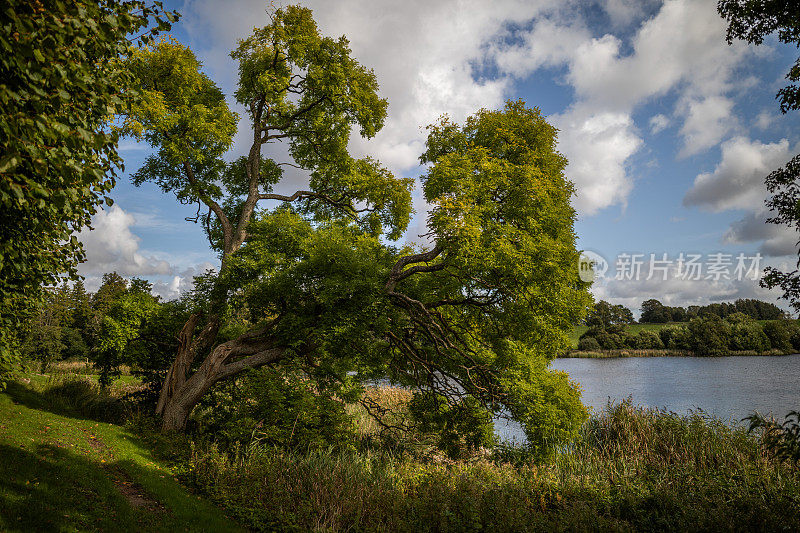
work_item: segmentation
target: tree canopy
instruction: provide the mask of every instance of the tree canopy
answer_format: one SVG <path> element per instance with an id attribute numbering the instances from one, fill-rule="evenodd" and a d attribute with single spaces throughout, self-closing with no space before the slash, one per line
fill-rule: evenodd
<path id="1" fill-rule="evenodd" d="M 291 6 L 272 12 L 270 23 L 239 43 L 230 56 L 239 61 L 237 101 L 245 107 L 253 135 L 248 156 L 227 163 L 222 156 L 231 144 L 238 120 L 191 51 L 174 41 L 162 41 L 134 52 L 126 64 L 140 81 L 143 99 L 126 112 L 126 131 L 150 143 L 156 151 L 135 174 L 134 182 L 152 181 L 184 202 L 198 202 L 208 210 L 200 218 L 221 262 L 221 271 L 197 281 L 195 309 L 181 330 L 176 357 L 167 373 L 157 408 L 167 429 L 182 429 L 193 407 L 214 384 L 260 365 L 291 368 L 315 382 L 319 391 L 334 391 L 339 398 L 358 399 L 366 383 L 385 378 L 413 389 L 417 423 L 439 430 L 444 448 L 456 449 L 456 440 L 476 447 L 491 437 L 491 414 L 507 413 L 524 423 L 532 446 L 543 453 L 574 433 L 585 414 L 577 391 L 564 374 L 547 370 L 548 361 L 568 348 L 568 332 L 582 317 L 590 301 L 586 285 L 578 277 L 571 184 L 564 175 L 566 159 L 555 151 L 556 130 L 523 102 L 510 102 L 500 111 L 480 110 L 461 126 L 445 117 L 431 126 L 421 162 L 429 167 L 422 181 L 426 201 L 432 206 L 424 246 L 415 249 L 390 244 L 403 234 L 410 217 L 412 180 L 397 178 L 372 158 L 353 159 L 347 149 L 352 130 L 369 138 L 382 127 L 388 103 L 379 97 L 375 75 L 351 57 L 347 40 L 320 36 L 309 9 Z M 309 186 L 291 193 L 284 169 L 304 172 Z M 263 145 L 280 142 L 287 148 L 288 160 L 263 155 Z"/>

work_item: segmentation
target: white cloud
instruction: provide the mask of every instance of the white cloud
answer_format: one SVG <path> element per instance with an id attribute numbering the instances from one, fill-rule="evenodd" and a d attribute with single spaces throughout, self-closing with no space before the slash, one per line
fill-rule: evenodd
<path id="1" fill-rule="evenodd" d="M 765 196 L 764 179 L 768 173 L 785 163 L 791 157 L 788 140 L 784 139 L 778 142 L 766 144 L 743 137 L 737 137 L 722 143 L 722 159 L 712 173 L 704 173 L 697 176 L 691 189 L 686 194 L 682 203 L 687 206 L 698 206 L 716 212 L 732 209 L 761 210 Z"/>
<path id="2" fill-rule="evenodd" d="M 489 54 L 501 72 L 520 78 L 528 75 L 540 68 L 570 63 L 576 54 L 575 47 L 578 43 L 583 43 L 591 40 L 591 34 L 579 18 L 564 20 L 559 20 L 551 18 L 542 18 L 535 23 L 531 29 L 517 36 L 518 41 L 511 44 L 504 44 L 496 43 L 491 46 Z"/>
<path id="3" fill-rule="evenodd" d="M 172 300 L 191 290 L 194 286 L 194 282 L 193 278 L 209 270 L 216 270 L 215 266 L 209 262 L 207 262 L 188 268 L 166 280 L 156 280 L 153 284 L 152 293 L 167 301 Z"/>
<path id="4" fill-rule="evenodd" d="M 324 35 L 349 37 L 355 58 L 375 71 L 384 97 L 390 102 L 385 128 L 370 142 L 355 137 L 350 144 L 356 155 L 372 154 L 395 172 L 414 171 L 425 140 L 424 126 L 446 113 L 458 122 L 481 107 L 498 108 L 511 93 L 515 81 L 543 67 L 567 66 L 565 78 L 577 95 L 571 107 L 552 119 L 562 128 L 559 148 L 570 161 L 569 177 L 575 181 L 579 195 L 576 205 L 582 214 L 591 214 L 611 205 L 624 205 L 635 181 L 628 170 L 630 159 L 643 144 L 632 118 L 634 108 L 673 91 L 679 91 L 678 116 L 683 117 L 684 155 L 700 152 L 721 141 L 727 133 L 732 104 L 726 95 L 734 86 L 733 69 L 752 48 L 741 42 L 729 47 L 725 41 L 725 21 L 717 14 L 714 3 L 706 0 L 666 0 L 658 9 L 655 2 L 608 0 L 601 3 L 614 28 L 631 25 L 657 10 L 653 16 L 641 22 L 629 46 L 612 33 L 594 37 L 572 2 L 511 0 L 492 2 L 476 0 L 406 1 L 349 0 L 336 2 L 307 0 Z M 228 95 L 235 87 L 236 67 L 226 53 L 256 25 L 266 24 L 265 6 L 261 0 L 242 1 L 232 4 L 203 0 L 193 2 L 184 22 L 214 78 L 220 80 Z M 244 127 L 238 136 L 237 152 L 246 151 L 247 134 Z M 667 125 L 664 114 L 649 126 L 655 134 Z M 481 77 L 482 68 L 495 66 L 499 74 L 489 79 Z"/>
<path id="5" fill-rule="evenodd" d="M 563 64 L 569 68 L 565 78 L 576 91 L 577 101 L 571 109 L 554 119 L 561 129 L 560 149 L 570 161 L 569 175 L 576 183 L 579 196 L 576 204 L 581 214 L 592 214 L 605 207 L 617 204 L 624 205 L 633 186 L 633 178 L 627 170 L 629 159 L 643 144 L 631 118 L 635 108 L 672 91 L 680 91 L 680 109 L 685 120 L 682 129 L 686 155 L 707 149 L 722 140 L 731 126 L 725 120 L 731 116 L 732 103 L 724 94 L 733 88 L 733 70 L 749 50 L 741 43 L 729 47 L 725 42 L 725 22 L 717 14 L 713 3 L 696 0 L 667 0 L 653 17 L 642 23 L 631 41 L 632 52 L 625 54 L 624 42 L 612 33 L 593 38 L 586 28 L 573 20 L 554 17 L 537 19 L 519 43 L 495 48 L 496 61 L 500 70 L 510 76 L 523 77 L 539 67 Z M 622 24 L 631 19 L 642 5 L 623 1 L 609 1 L 604 8 Z M 607 117 L 613 117 L 614 129 L 605 134 L 587 135 L 597 123 L 607 121 Z M 666 116 L 657 114 L 650 122 L 651 131 L 656 134 L 670 124 Z"/>
<path id="6" fill-rule="evenodd" d="M 686 92 L 702 95 L 718 95 L 729 89 L 733 70 L 747 50 L 746 45 L 738 44 L 729 47 L 725 42 L 725 21 L 717 14 L 714 3 L 700 0 L 667 0 L 656 15 L 642 24 L 632 41 L 633 53 L 621 56 L 622 42 L 611 34 L 576 46 L 569 77 L 582 98 L 600 105 L 626 109 L 647 99 L 664 94 L 680 86 Z"/>
<path id="7" fill-rule="evenodd" d="M 621 27 L 641 19 L 645 14 L 650 5 L 656 3 L 652 0 L 606 0 L 602 6 L 609 16 L 613 25 L 617 27 Z"/>
<path id="8" fill-rule="evenodd" d="M 635 134 L 631 117 L 625 113 L 614 112 L 594 113 L 583 105 L 568 110 L 565 114 L 551 117 L 554 124 L 560 129 L 559 148 L 570 160 L 565 174 L 575 183 L 577 191 L 575 201 L 576 209 L 583 214 L 590 215 L 605 207 L 616 204 L 624 204 L 634 184 L 626 172 L 625 162 L 642 144 L 641 138 Z"/>
<path id="9" fill-rule="evenodd" d="M 685 117 L 685 121 L 680 131 L 684 138 L 684 142 L 680 153 L 682 157 L 698 154 L 718 144 L 726 135 L 730 131 L 735 128 L 736 121 L 732 115 L 733 103 L 731 99 L 719 96 L 710 96 L 699 100 L 688 100 L 682 106 L 682 112 Z"/>
<path id="10" fill-rule="evenodd" d="M 482 107 L 500 107 L 510 88 L 506 79 L 475 79 L 474 66 L 486 62 L 486 47 L 493 38 L 504 32 L 506 23 L 530 20 L 553 2 L 514 0 L 492 3 L 475 0 L 454 0 L 431 2 L 420 0 L 404 2 L 364 0 L 344 2 L 307 1 L 323 34 L 336 37 L 346 35 L 350 41 L 354 57 L 367 67 L 374 69 L 381 87 L 380 94 L 389 99 L 389 114 L 383 129 L 372 141 L 352 140 L 355 153 L 374 155 L 394 171 L 400 172 L 415 167 L 424 141 L 424 127 L 445 113 L 459 121 Z M 215 72 L 227 71 L 225 83 L 230 94 L 235 82 L 236 67 L 228 57 L 216 51 L 234 47 L 236 39 L 245 37 L 255 25 L 266 25 L 268 21 L 262 0 L 237 2 L 234 17 L 230 4 L 203 0 L 193 4 L 187 20 L 190 36 L 209 50 L 201 55 Z"/>
<path id="11" fill-rule="evenodd" d="M 684 205 L 700 207 L 715 212 L 733 209 L 742 209 L 747 211 L 741 218 L 733 222 L 722 238 L 723 243 L 749 243 L 762 241 L 757 251 L 768 257 L 795 256 L 798 252 L 798 233 L 793 229 L 783 225 L 769 224 L 765 221 L 772 215 L 765 208 L 767 193 L 764 181 L 768 174 L 788 161 L 798 147 L 791 150 L 787 139 L 767 144 L 741 137 L 737 137 L 723 143 L 721 160 L 712 173 L 704 173 L 697 176 L 692 187 L 684 197 Z"/>
<path id="12" fill-rule="evenodd" d="M 130 228 L 135 224 L 135 217 L 115 205 L 109 209 L 98 211 L 92 219 L 92 229 L 84 229 L 77 236 L 85 247 L 87 260 L 79 268 L 80 274 L 100 274 L 115 271 L 122 276 L 142 276 L 171 274 L 172 268 L 168 262 L 151 257 L 146 257 L 139 252 L 140 238 L 132 233 Z"/>
<path id="13" fill-rule="evenodd" d="M 770 127 L 777 117 L 772 113 L 768 111 L 762 111 L 756 118 L 754 124 L 757 128 L 761 130 L 765 130 Z"/>
<path id="14" fill-rule="evenodd" d="M 651 129 L 651 133 L 655 135 L 662 131 L 668 127 L 670 123 L 670 119 L 666 116 L 662 114 L 657 114 L 650 118 L 649 124 Z"/>

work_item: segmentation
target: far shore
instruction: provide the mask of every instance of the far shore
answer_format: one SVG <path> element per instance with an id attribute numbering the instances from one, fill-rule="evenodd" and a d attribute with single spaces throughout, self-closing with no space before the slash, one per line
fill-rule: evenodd
<path id="1" fill-rule="evenodd" d="M 742 356 L 774 356 L 795 355 L 794 351 L 789 353 L 778 350 L 771 350 L 766 352 L 748 351 L 731 351 L 719 356 L 697 355 L 694 351 L 659 349 L 619 349 L 615 350 L 608 350 L 586 351 L 572 350 L 563 355 L 558 356 L 558 358 L 617 358 L 640 357 L 715 357 Z"/>

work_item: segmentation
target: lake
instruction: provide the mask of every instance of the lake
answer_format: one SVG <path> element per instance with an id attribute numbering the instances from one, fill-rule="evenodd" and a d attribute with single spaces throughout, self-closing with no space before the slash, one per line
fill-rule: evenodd
<path id="1" fill-rule="evenodd" d="M 581 384 L 583 389 L 582 402 L 596 412 L 603 409 L 610 399 L 617 402 L 631 396 L 634 403 L 642 406 L 663 408 L 683 414 L 698 408 L 709 414 L 728 421 L 738 421 L 756 410 L 763 414 L 772 414 L 781 419 L 789 410 L 800 410 L 800 354 L 785 356 L 742 356 L 711 358 L 689 357 L 616 358 L 602 359 L 565 358 L 553 360 L 551 367 L 568 373 L 573 380 Z M 523 437 L 518 426 L 497 420 L 495 428 L 502 439 L 519 440 Z"/>

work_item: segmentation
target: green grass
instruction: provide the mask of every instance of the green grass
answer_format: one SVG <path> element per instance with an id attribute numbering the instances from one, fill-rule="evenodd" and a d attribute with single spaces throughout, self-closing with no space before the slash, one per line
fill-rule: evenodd
<path id="1" fill-rule="evenodd" d="M 675 325 L 688 325 L 688 322 L 669 322 L 671 323 L 655 324 L 630 324 L 625 326 L 625 330 L 635 335 L 642 331 L 653 331 L 658 332 L 666 326 Z M 588 326 L 582 325 L 574 326 L 570 339 L 573 347 L 576 350 L 580 336 L 588 330 Z"/>
<path id="2" fill-rule="evenodd" d="M 90 380 L 49 376 L 44 382 L 10 383 L 0 402 L 0 531 L 242 531 L 226 514 L 253 531 L 657 531 L 800 530 L 800 469 L 767 457 L 755 436 L 700 413 L 683 416 L 664 411 L 642 409 L 625 402 L 610 407 L 591 418 L 577 439 L 544 462 L 533 462 L 521 448 L 509 447 L 480 453 L 467 460 L 451 461 L 439 454 L 417 453 L 378 445 L 356 446 L 343 451 L 311 449 L 289 451 L 253 443 L 224 451 L 206 440 L 191 442 L 187 437 L 166 437 L 147 429 L 146 419 L 131 417 L 131 404 L 120 404 L 117 392 L 103 394 Z M 402 390 L 378 390 L 373 393 L 380 402 L 401 405 L 408 399 Z M 130 419 L 126 427 L 101 421 L 122 416 Z M 184 488 L 187 481 L 197 494 Z"/>
<path id="3" fill-rule="evenodd" d="M 172 472 L 156 458 L 138 437 L 121 426 L 96 421 L 86 417 L 86 400 L 80 405 L 70 405 L 65 393 L 50 393 L 17 383 L 10 383 L 6 392 L 0 395 L 0 531 L 235 531 L 241 529 L 207 500 L 190 493 L 177 482 Z M 100 409 L 104 402 L 101 398 L 89 407 Z"/>

